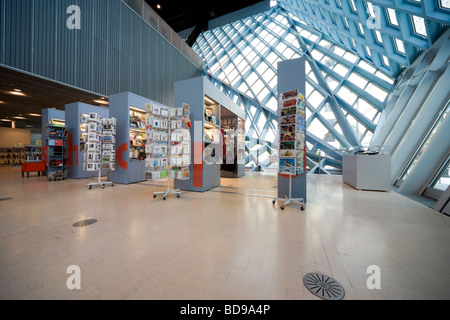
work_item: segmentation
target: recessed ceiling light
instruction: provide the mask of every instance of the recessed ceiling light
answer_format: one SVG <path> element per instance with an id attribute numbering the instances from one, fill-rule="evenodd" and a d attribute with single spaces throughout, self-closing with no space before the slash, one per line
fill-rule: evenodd
<path id="1" fill-rule="evenodd" d="M 21 96 L 25 96 L 25 94 L 19 91 L 10 91 L 9 93 L 14 95 Z"/>
<path id="2" fill-rule="evenodd" d="M 157 4 L 156 7 L 158 10 L 162 9 L 162 8 L 161 4 Z"/>
<path id="3" fill-rule="evenodd" d="M 108 105 L 109 105 L 109 102 L 108 101 L 100 100 L 94 100 L 92 101 L 99 104 Z"/>
<path id="4" fill-rule="evenodd" d="M 42 115 L 33 113 L 31 113 L 27 114 L 30 116 L 37 117 L 42 117 Z"/>
<path id="5" fill-rule="evenodd" d="M 11 120 L 7 119 L 0 119 L 0 121 L 7 122 L 11 122 Z"/>
<path id="6" fill-rule="evenodd" d="M 205 96 L 205 100 L 209 102 L 210 103 L 215 104 L 217 103 L 209 98 L 210 97 Z"/>
<path id="7" fill-rule="evenodd" d="M 5 102 L 4 101 L 0 101 L 0 104 L 4 104 Z"/>
<path id="8" fill-rule="evenodd" d="M 14 91 L 19 92 L 23 91 L 19 89 L 14 89 Z"/>
<path id="9" fill-rule="evenodd" d="M 13 117 L 14 119 L 25 120 L 26 118 L 19 116 L 15 117 Z"/>

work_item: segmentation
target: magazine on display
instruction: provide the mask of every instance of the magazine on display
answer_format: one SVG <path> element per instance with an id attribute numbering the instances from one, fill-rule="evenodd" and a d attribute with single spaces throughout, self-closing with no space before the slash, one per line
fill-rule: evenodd
<path id="1" fill-rule="evenodd" d="M 306 104 L 304 96 L 298 90 L 294 90 L 280 94 L 280 100 L 278 113 L 279 123 L 279 173 L 284 174 L 299 175 L 306 171 L 305 130 L 305 108 Z"/>

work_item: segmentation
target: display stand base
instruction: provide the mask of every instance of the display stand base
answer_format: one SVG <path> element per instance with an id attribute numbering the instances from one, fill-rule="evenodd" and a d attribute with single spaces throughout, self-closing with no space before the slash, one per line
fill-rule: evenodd
<path id="1" fill-rule="evenodd" d="M 97 182 L 93 183 L 90 183 L 87 185 L 89 190 L 92 189 L 92 186 L 99 185 L 101 185 L 103 189 L 107 186 L 105 185 L 111 185 L 111 187 L 114 187 L 114 183 L 112 182 Z"/>
<path id="2" fill-rule="evenodd" d="M 279 201 L 283 201 L 284 203 L 281 207 L 282 210 L 285 210 L 285 207 L 290 204 L 293 203 L 300 205 L 302 207 L 300 208 L 303 212 L 305 209 L 305 203 L 303 198 L 288 198 L 287 196 L 284 198 L 275 198 L 273 201 L 274 206 L 276 202 Z"/>
<path id="3" fill-rule="evenodd" d="M 156 198 L 158 194 L 159 195 L 163 195 L 163 199 L 166 200 L 167 196 L 170 194 L 176 194 L 178 199 L 179 197 L 180 199 L 181 195 L 180 189 L 176 189 L 178 190 L 167 190 L 163 192 L 155 192 L 153 197 Z"/>
<path id="4" fill-rule="evenodd" d="M 285 196 L 285 198 L 275 198 L 272 202 L 274 206 L 277 201 L 283 201 L 284 203 L 281 207 L 282 210 L 285 210 L 285 207 L 290 204 L 293 203 L 300 205 L 302 207 L 300 208 L 303 212 L 305 209 L 305 204 L 304 198 L 292 198 L 292 174 L 288 174 L 289 176 L 289 196 Z"/>
<path id="5" fill-rule="evenodd" d="M 111 185 L 111 187 L 114 187 L 114 183 L 112 182 L 105 182 L 101 181 L 101 169 L 99 172 L 98 182 L 89 183 L 87 186 L 89 190 L 91 190 L 93 186 L 100 185 L 102 186 L 102 189 L 105 189 L 106 185 Z"/>

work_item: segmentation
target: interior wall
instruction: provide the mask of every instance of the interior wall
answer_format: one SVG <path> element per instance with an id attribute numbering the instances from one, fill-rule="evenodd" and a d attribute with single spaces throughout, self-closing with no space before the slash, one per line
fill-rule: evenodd
<path id="1" fill-rule="evenodd" d="M 0 127 L 0 147 L 14 147 L 17 143 L 21 143 L 24 145 L 23 146 L 32 144 L 31 143 L 31 130 L 29 129 L 22 129 L 4 128 Z"/>
<path id="2" fill-rule="evenodd" d="M 201 70 L 146 21 L 121 0 L 79 0 L 74 3 L 58 0 L 31 1 L 27 0 L 0 0 L 0 8 L 3 15 L 0 20 L 0 65 L 31 73 L 42 77 L 104 96 L 128 91 L 167 105 L 173 105 L 173 85 L 175 81 L 201 76 Z M 80 9 L 80 29 L 71 29 L 66 25 L 70 16 L 67 12 L 68 7 L 73 4 L 78 5 Z"/>

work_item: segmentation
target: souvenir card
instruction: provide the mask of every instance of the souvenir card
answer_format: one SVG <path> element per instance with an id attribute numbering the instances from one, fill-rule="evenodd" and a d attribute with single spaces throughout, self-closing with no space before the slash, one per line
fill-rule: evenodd
<path id="1" fill-rule="evenodd" d="M 161 128 L 161 120 L 157 118 L 152 118 L 152 127 L 157 128 Z"/>
<path id="2" fill-rule="evenodd" d="M 96 113 L 90 113 L 89 116 L 89 121 L 96 122 L 96 123 L 100 123 L 102 122 L 102 118 Z"/>
<path id="3" fill-rule="evenodd" d="M 190 156 L 188 155 L 183 155 L 182 158 L 182 166 L 189 166 L 191 164 L 190 161 Z"/>
<path id="4" fill-rule="evenodd" d="M 155 115 L 160 115 L 161 113 L 161 107 L 159 105 L 155 104 L 153 104 L 152 109 L 152 113 Z"/>
<path id="5" fill-rule="evenodd" d="M 185 141 L 190 141 L 190 131 L 187 129 L 183 129 L 181 133 L 182 133 L 182 140 Z"/>
<path id="6" fill-rule="evenodd" d="M 160 115 L 163 117 L 169 117 L 169 110 L 167 108 L 163 107 L 161 107 L 160 111 Z"/>
<path id="7" fill-rule="evenodd" d="M 161 132 L 160 137 L 160 141 L 167 142 L 168 140 L 168 134 L 164 132 Z"/>

